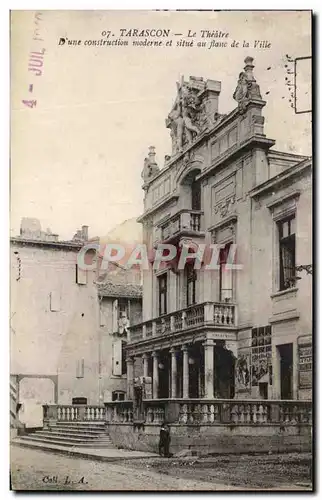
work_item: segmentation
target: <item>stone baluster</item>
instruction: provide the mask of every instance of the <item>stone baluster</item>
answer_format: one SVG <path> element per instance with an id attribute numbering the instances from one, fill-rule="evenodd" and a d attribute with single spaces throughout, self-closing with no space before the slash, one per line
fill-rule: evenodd
<path id="1" fill-rule="evenodd" d="M 152 422 L 153 416 L 152 408 L 150 406 L 147 410 L 146 417 L 147 422 L 150 423 Z"/>
<path id="2" fill-rule="evenodd" d="M 239 423 L 244 423 L 245 421 L 245 408 L 244 404 L 242 404 L 238 405 L 239 412 L 238 410 L 239 416 Z"/>
<path id="3" fill-rule="evenodd" d="M 187 328 L 187 323 L 186 316 L 187 316 L 185 311 L 183 311 L 182 314 L 182 328 L 183 330 Z"/>
<path id="4" fill-rule="evenodd" d="M 214 406 L 215 405 L 211 404 L 209 410 L 210 410 L 209 417 L 209 423 L 214 423 L 215 419 L 215 415 L 214 410 L 215 412 Z"/>
<path id="5" fill-rule="evenodd" d="M 251 423 L 251 408 L 250 404 L 247 404 L 246 407 L 245 418 L 245 422 L 247 423 Z"/>
<path id="6" fill-rule="evenodd" d="M 202 423 L 208 423 L 208 406 L 209 405 L 206 404 L 202 405 Z"/>

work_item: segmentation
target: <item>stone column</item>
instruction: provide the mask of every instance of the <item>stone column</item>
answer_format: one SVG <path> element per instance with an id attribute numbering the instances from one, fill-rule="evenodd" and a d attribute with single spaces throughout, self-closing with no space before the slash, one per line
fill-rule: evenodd
<path id="1" fill-rule="evenodd" d="M 188 400 L 189 396 L 189 368 L 188 351 L 188 347 L 187 345 L 183 345 L 182 349 L 183 353 L 183 398 Z"/>
<path id="2" fill-rule="evenodd" d="M 176 351 L 173 347 L 170 351 L 171 353 L 171 398 L 176 398 L 177 396 L 177 364 Z"/>
<path id="3" fill-rule="evenodd" d="M 204 363 L 205 375 L 204 379 L 205 391 L 205 398 L 210 399 L 214 399 L 214 347 L 213 340 L 207 339 L 204 344 Z"/>
<path id="4" fill-rule="evenodd" d="M 129 400 L 133 400 L 134 390 L 134 359 L 130 357 L 131 358 L 127 358 L 126 362 L 127 368 L 127 399 Z"/>
<path id="5" fill-rule="evenodd" d="M 148 377 L 148 354 L 144 354 L 142 355 L 143 363 L 143 375 L 144 377 Z"/>
<path id="6" fill-rule="evenodd" d="M 159 380 L 158 353 L 154 351 L 152 354 L 153 360 L 153 390 L 152 395 L 153 393 L 153 399 L 158 399 L 159 385 Z"/>

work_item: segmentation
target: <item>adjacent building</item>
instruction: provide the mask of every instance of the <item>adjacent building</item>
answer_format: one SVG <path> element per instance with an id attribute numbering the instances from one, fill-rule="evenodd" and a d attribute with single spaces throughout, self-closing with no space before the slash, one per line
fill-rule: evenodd
<path id="1" fill-rule="evenodd" d="M 274 150 L 275 141 L 265 136 L 264 101 L 254 75 L 253 58 L 246 57 L 244 70 L 240 72 L 234 94 L 237 107 L 225 115 L 217 111 L 222 82 L 193 77 L 179 82 L 175 101 L 166 121 L 172 140 L 172 154 L 166 157 L 162 170 L 156 163 L 154 147 L 150 148 L 143 168 L 144 212 L 138 220 L 142 223 L 144 240 L 150 250 L 157 248 L 160 243 L 176 245 L 178 256 L 159 269 L 153 269 L 153 250 L 150 270 L 143 273 L 143 322 L 131 327 L 127 348 L 128 394 L 133 395 L 134 374 L 133 365 L 141 366 L 140 375 L 152 378 L 152 398 L 263 399 L 310 399 L 312 387 L 312 221 L 312 163 L 309 157 Z M 178 267 L 178 260 L 182 252 L 196 252 L 205 244 L 205 252 L 195 266 L 195 258 L 188 258 L 183 270 Z M 218 249 L 217 269 L 209 269 L 212 244 Z M 239 269 L 228 267 L 233 262 Z"/>
<path id="2" fill-rule="evenodd" d="M 141 321 L 142 287 L 140 273 L 126 273 L 122 266 L 112 265 L 104 273 L 100 269 L 100 260 L 93 250 L 86 253 L 94 264 L 91 270 L 84 270 L 77 264 L 77 255 L 87 242 L 99 242 L 99 238 L 89 239 L 87 226 L 83 226 L 70 241 L 63 241 L 49 230 L 43 231 L 38 220 L 26 218 L 22 220 L 20 236 L 10 238 L 11 256 L 11 351 L 10 384 L 12 425 L 16 417 L 17 404 L 34 402 L 38 405 L 56 403 L 67 405 L 82 403 L 101 406 L 106 401 L 124 398 L 126 391 L 126 365 L 124 359 L 124 346 L 129 325 Z"/>

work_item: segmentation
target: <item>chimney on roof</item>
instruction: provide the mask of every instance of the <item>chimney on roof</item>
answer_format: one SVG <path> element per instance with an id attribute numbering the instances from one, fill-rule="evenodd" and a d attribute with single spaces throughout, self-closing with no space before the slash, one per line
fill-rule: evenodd
<path id="1" fill-rule="evenodd" d="M 85 225 L 82 225 L 82 238 L 83 240 L 88 241 L 88 232 L 89 226 Z"/>

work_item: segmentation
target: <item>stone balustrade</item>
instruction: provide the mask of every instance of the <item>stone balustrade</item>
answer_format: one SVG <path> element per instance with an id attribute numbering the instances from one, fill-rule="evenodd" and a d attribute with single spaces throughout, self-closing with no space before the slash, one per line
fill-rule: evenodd
<path id="1" fill-rule="evenodd" d="M 106 411 L 104 406 L 94 405 L 43 405 L 43 411 L 44 421 L 70 422 L 77 421 L 106 421 Z"/>
<path id="2" fill-rule="evenodd" d="M 198 233 L 202 232 L 203 228 L 202 220 L 203 212 L 196 210 L 190 210 L 184 209 L 177 213 L 163 224 L 161 227 L 161 238 L 163 242 L 168 240 L 184 231 L 186 231 L 194 233 Z"/>
<path id="3" fill-rule="evenodd" d="M 133 401 L 116 401 L 118 402 L 106 403 L 105 404 L 107 421 L 110 423 L 133 423 Z"/>
<path id="4" fill-rule="evenodd" d="M 146 424 L 160 424 L 165 420 L 172 424 L 193 425 L 218 425 L 223 424 L 230 425 L 257 425 L 276 424 L 281 425 L 312 424 L 312 403 L 307 401 L 249 400 L 221 400 L 191 399 L 187 400 L 179 399 L 172 399 L 148 400 L 143 401 L 144 409 L 144 419 Z M 108 409 L 107 419 L 108 423 L 127 423 L 133 421 L 133 408 L 131 400 L 123 402 L 113 402 L 105 404 Z"/>
<path id="5" fill-rule="evenodd" d="M 177 332 L 196 327 L 206 325 L 222 327 L 235 328 L 236 324 L 236 317 L 235 304 L 227 303 L 222 303 L 206 302 L 199 304 L 195 304 L 184 309 L 167 314 L 149 321 L 134 325 L 129 328 L 129 342 L 132 343 L 138 342 L 151 337 L 156 337 L 174 332 Z"/>
<path id="6" fill-rule="evenodd" d="M 312 424 L 312 415 L 311 402 L 303 401 L 284 401 L 262 400 L 213 400 L 207 401 L 199 400 L 179 403 L 179 411 L 178 422 L 186 424 L 234 424 L 238 425 L 243 424 L 259 424 L 278 423 L 282 425 L 287 424 L 305 423 Z"/>
<path id="7" fill-rule="evenodd" d="M 140 423 L 160 425 L 163 421 L 176 425 L 233 425 L 237 426 L 246 425 L 250 426 L 273 425 L 285 426 L 300 425 L 312 425 L 312 403 L 308 401 L 248 400 L 189 399 L 162 399 L 158 400 L 143 400 L 142 417 Z M 133 413 L 133 401 L 117 401 L 105 403 L 105 407 L 96 405 L 44 405 L 44 427 L 50 426 L 58 422 L 103 421 L 109 424 L 134 424 Z"/>

